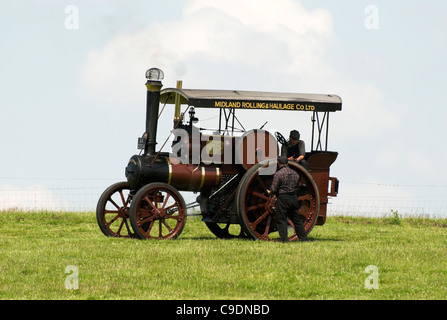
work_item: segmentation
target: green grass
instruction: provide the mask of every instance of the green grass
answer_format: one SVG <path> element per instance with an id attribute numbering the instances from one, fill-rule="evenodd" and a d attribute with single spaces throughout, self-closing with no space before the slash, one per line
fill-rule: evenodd
<path id="1" fill-rule="evenodd" d="M 0 299 L 253 299 L 447 299 L 447 221 L 426 219 L 329 217 L 324 226 L 316 226 L 310 235 L 310 242 L 285 244 L 237 239 L 225 240 L 217 239 L 199 219 L 188 219 L 185 229 L 177 240 L 165 241 L 146 241 L 105 237 L 99 230 L 94 213 L 20 212 L 0 212 Z M 66 266 L 77 266 L 79 273 L 79 290 L 67 290 L 64 281 L 71 273 L 65 273 Z M 364 271 L 369 264 L 378 267 L 378 289 L 365 289 L 365 281 L 370 274 Z"/>

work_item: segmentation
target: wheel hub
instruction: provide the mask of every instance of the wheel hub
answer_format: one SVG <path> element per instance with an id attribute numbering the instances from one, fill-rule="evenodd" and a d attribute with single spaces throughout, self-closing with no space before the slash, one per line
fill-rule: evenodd
<path id="1" fill-rule="evenodd" d="M 118 210 L 118 215 L 119 217 L 124 219 L 129 217 L 129 208 L 127 207 L 120 207 Z"/>
<path id="2" fill-rule="evenodd" d="M 154 209 L 153 212 L 154 218 L 157 219 L 164 218 L 165 214 L 166 216 L 166 211 L 163 209 Z"/>

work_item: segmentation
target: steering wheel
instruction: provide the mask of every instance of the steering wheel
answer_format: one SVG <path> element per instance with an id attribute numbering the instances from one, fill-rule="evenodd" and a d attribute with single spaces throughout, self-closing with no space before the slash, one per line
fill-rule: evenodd
<path id="1" fill-rule="evenodd" d="M 280 144 L 285 145 L 287 144 L 287 142 L 283 135 L 279 132 L 275 132 L 275 136 L 277 140 Z"/>

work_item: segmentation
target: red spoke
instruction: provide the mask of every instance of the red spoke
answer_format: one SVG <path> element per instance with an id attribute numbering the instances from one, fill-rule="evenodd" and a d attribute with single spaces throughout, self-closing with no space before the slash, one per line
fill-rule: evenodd
<path id="1" fill-rule="evenodd" d="M 111 214 L 112 213 L 117 214 L 120 212 L 118 210 L 114 211 L 116 210 L 104 210 L 104 214 Z"/>
<path id="2" fill-rule="evenodd" d="M 172 233 L 173 231 L 173 229 L 168 225 L 164 219 L 163 218 L 163 223 L 165 226 L 169 231 L 169 233 Z"/>
<path id="3" fill-rule="evenodd" d="M 270 225 L 272 220 L 272 216 L 270 214 L 268 217 L 266 228 L 264 233 L 263 236 L 267 238 L 268 237 Z"/>
<path id="4" fill-rule="evenodd" d="M 155 217 L 153 216 L 149 216 L 143 219 L 139 220 L 139 224 L 141 225 L 149 221 L 154 221 L 155 219 Z"/>
<path id="5" fill-rule="evenodd" d="M 250 224 L 253 230 L 257 227 L 256 226 L 270 213 L 267 211 L 265 211 L 255 222 Z"/>
<path id="6" fill-rule="evenodd" d="M 160 218 L 159 223 L 159 238 L 162 238 L 162 221 Z"/>
<path id="7" fill-rule="evenodd" d="M 147 195 L 144 200 L 146 200 L 154 210 L 158 210 L 158 209 L 154 204 L 149 198 Z"/>
<path id="8" fill-rule="evenodd" d="M 248 207 L 246 210 L 247 212 L 250 211 L 264 207 L 265 207 L 266 202 L 265 202 L 263 203 L 262 203 Z"/>
<path id="9" fill-rule="evenodd" d="M 168 193 L 161 208 L 164 209 L 166 205 L 168 200 L 171 195 Z"/>
<path id="10" fill-rule="evenodd" d="M 121 231 L 124 224 L 124 219 L 122 219 L 121 223 L 116 233 L 119 235 L 121 234 Z"/>
<path id="11" fill-rule="evenodd" d="M 149 238 L 150 237 L 150 233 L 152 229 L 153 225 L 155 221 L 156 220 L 152 220 L 151 223 L 148 228 L 146 232 L 146 238 Z"/>
<path id="12" fill-rule="evenodd" d="M 252 193 L 251 191 L 252 195 L 257 196 L 255 197 L 261 198 L 265 200 L 269 200 L 269 197 L 260 193 L 256 191 L 252 191 Z"/>
<path id="13" fill-rule="evenodd" d="M 109 201 L 118 209 L 120 209 L 120 207 L 115 203 L 113 199 L 109 198 L 108 201 Z"/>
<path id="14" fill-rule="evenodd" d="M 105 223 L 105 226 L 108 227 L 119 218 L 119 217 L 118 213 L 116 216 L 111 219 L 108 223 Z"/>
<path id="15" fill-rule="evenodd" d="M 140 225 L 148 221 L 151 221 L 155 219 L 155 217 L 152 213 L 152 211 L 148 209 L 144 209 L 140 208 L 137 213 L 138 220 Z"/>
<path id="16" fill-rule="evenodd" d="M 119 192 L 124 208 L 126 206 L 126 202 L 124 198 L 124 196 L 122 190 L 120 190 Z"/>

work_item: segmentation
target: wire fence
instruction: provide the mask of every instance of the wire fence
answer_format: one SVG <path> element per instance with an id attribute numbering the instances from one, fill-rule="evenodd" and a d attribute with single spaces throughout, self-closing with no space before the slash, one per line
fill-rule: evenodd
<path id="1" fill-rule="evenodd" d="M 328 216 L 334 215 L 380 217 L 391 215 L 396 213 L 403 217 L 409 216 L 437 218 L 447 218 L 447 185 L 403 185 L 355 182 L 341 182 L 338 196 L 330 198 L 327 208 Z M 98 200 L 105 189 L 112 184 L 123 179 L 27 179 L 0 177 L 0 211 L 95 211 Z M 196 200 L 197 194 L 190 192 L 182 192 L 187 204 Z"/>
<path id="2" fill-rule="evenodd" d="M 89 187 L 91 186 L 69 188 L 63 187 L 49 187 L 32 185 L 34 186 L 23 187 L 0 186 L 0 211 L 12 211 L 16 210 L 25 211 L 40 211 L 44 210 L 53 211 L 94 211 L 99 197 L 104 190 L 99 187 Z"/>
<path id="3" fill-rule="evenodd" d="M 398 214 L 402 216 L 441 218 L 447 218 L 447 185 L 408 185 L 354 182 L 343 182 L 342 189 L 337 197 L 329 199 L 328 213 L 334 215 L 365 216 L 382 216 Z"/>

